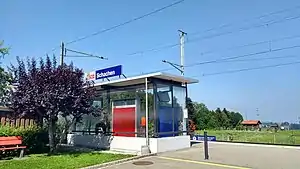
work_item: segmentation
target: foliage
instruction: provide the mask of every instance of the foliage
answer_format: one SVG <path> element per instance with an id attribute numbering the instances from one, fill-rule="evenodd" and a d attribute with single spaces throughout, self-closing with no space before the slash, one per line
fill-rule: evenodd
<path id="1" fill-rule="evenodd" d="M 9 106 L 10 102 L 10 93 L 12 92 L 12 88 L 11 84 L 12 82 L 12 78 L 11 74 L 7 72 L 1 67 L 0 68 L 0 106 Z"/>
<path id="2" fill-rule="evenodd" d="M 232 112 L 228 111 L 225 107 L 222 111 L 220 110 L 222 109 L 218 108 L 214 111 L 208 109 L 205 104 L 193 102 L 193 106 L 190 109 L 195 112 L 192 112 L 191 119 L 196 123 L 197 129 L 203 130 L 204 129 L 232 129 L 238 127 L 239 123 L 244 120 L 241 114 L 237 112 Z"/>
<path id="3" fill-rule="evenodd" d="M 12 103 L 11 107 L 14 111 L 14 116 L 25 116 L 36 119 L 39 125 L 44 119 L 47 124 L 49 136 L 50 153 L 54 152 L 56 147 L 55 145 L 56 141 L 55 139 L 56 123 L 58 120 L 58 115 L 65 117 L 72 116 L 72 122 L 80 119 L 83 114 L 89 114 L 92 106 L 92 99 L 94 95 L 94 90 L 90 87 L 92 84 L 84 81 L 83 76 L 84 74 L 82 70 L 75 68 L 71 63 L 70 65 L 56 66 L 56 57 L 53 57 L 53 61 L 47 56 L 46 61 L 40 59 L 39 67 L 35 58 L 27 61 L 27 68 L 23 61 L 17 58 L 18 63 L 17 67 L 13 66 L 11 68 L 16 86 L 15 90 L 12 94 Z"/>
<path id="4" fill-rule="evenodd" d="M 21 136 L 23 141 L 23 145 L 27 146 L 27 151 L 28 149 L 29 153 L 42 153 L 44 152 L 46 148 L 46 144 L 48 144 L 48 138 L 47 131 L 44 129 L 40 128 L 36 126 L 29 126 L 25 128 L 18 127 L 5 126 L 1 126 L 0 124 L 0 137 L 7 136 Z"/>
<path id="5" fill-rule="evenodd" d="M 12 79 L 11 74 L 10 74 L 7 72 L 1 67 L 0 68 L 0 106 L 8 106 L 9 102 L 9 95 L 12 89 L 11 87 Z M 0 41 L 0 57 L 3 57 L 8 54 L 9 50 L 9 48 L 2 47 L 3 45 L 3 41 Z"/>
<path id="6" fill-rule="evenodd" d="M 9 48 L 3 47 L 2 47 L 4 43 L 3 41 L 0 41 L 0 54 L 2 57 L 8 54 L 9 52 Z"/>
<path id="7" fill-rule="evenodd" d="M 195 118 L 196 120 L 195 115 L 195 110 L 194 105 L 191 99 L 191 98 L 188 97 L 186 101 L 186 108 L 188 109 L 189 115 L 188 113 L 189 117 L 188 118 L 194 121 L 196 121 Z"/>
<path id="8" fill-rule="evenodd" d="M 132 155 L 116 154 L 103 153 L 93 152 L 86 152 L 82 153 L 78 152 L 79 153 L 69 153 L 58 155 L 52 156 L 38 155 L 34 155 L 22 160 L 9 160 L 1 162 L 0 169 L 29 169 L 27 168 L 34 169 L 49 168 L 54 169 L 59 168 L 68 169 L 81 168 L 93 165 L 100 164 L 108 162 L 122 159 L 132 157 Z"/>

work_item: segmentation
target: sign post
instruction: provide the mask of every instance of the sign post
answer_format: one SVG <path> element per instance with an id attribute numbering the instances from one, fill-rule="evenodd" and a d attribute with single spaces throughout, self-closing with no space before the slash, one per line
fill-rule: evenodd
<path id="1" fill-rule="evenodd" d="M 204 154 L 205 160 L 208 160 L 209 159 L 208 150 L 208 140 L 207 133 L 208 132 L 204 131 Z"/>

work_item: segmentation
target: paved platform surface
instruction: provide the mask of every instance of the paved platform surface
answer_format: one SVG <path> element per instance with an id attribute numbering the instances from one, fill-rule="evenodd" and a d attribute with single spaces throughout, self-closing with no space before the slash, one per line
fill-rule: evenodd
<path id="1" fill-rule="evenodd" d="M 220 169 L 224 168 L 239 169 L 251 169 L 249 168 L 258 169 L 299 169 L 300 165 L 300 149 L 292 149 L 272 147 L 249 146 L 239 145 L 221 144 L 217 144 L 209 143 L 209 153 L 210 157 L 209 160 L 204 160 L 203 145 L 199 144 L 194 145 L 189 149 L 172 152 L 163 153 L 156 156 L 146 158 L 137 160 L 135 161 L 150 161 L 154 163 L 150 165 L 143 165 L 139 166 L 133 164 L 133 161 L 125 163 L 107 167 L 104 168 L 111 169 L 136 169 L 140 168 L 157 169 L 181 169 L 185 168 L 192 169 Z"/>

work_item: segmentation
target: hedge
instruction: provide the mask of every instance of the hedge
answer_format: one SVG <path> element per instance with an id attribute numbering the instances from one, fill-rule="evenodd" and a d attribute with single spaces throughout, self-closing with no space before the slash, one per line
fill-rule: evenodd
<path id="1" fill-rule="evenodd" d="M 47 131 L 36 126 L 29 126 L 24 128 L 20 127 L 2 126 L 0 124 L 0 137 L 11 136 L 21 136 L 23 141 L 23 145 L 27 146 L 26 152 L 29 153 L 42 153 L 47 152 L 47 148 L 46 146 L 48 143 L 48 135 Z"/>

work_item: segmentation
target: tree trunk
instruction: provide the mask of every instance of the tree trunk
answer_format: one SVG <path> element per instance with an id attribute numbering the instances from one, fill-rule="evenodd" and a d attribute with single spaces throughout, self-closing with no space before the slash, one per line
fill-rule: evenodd
<path id="1" fill-rule="evenodd" d="M 49 138 L 49 148 L 50 146 L 49 154 L 51 154 L 55 153 L 56 148 L 55 133 L 55 124 L 56 124 L 54 120 L 52 118 L 49 122 L 48 130 Z"/>

